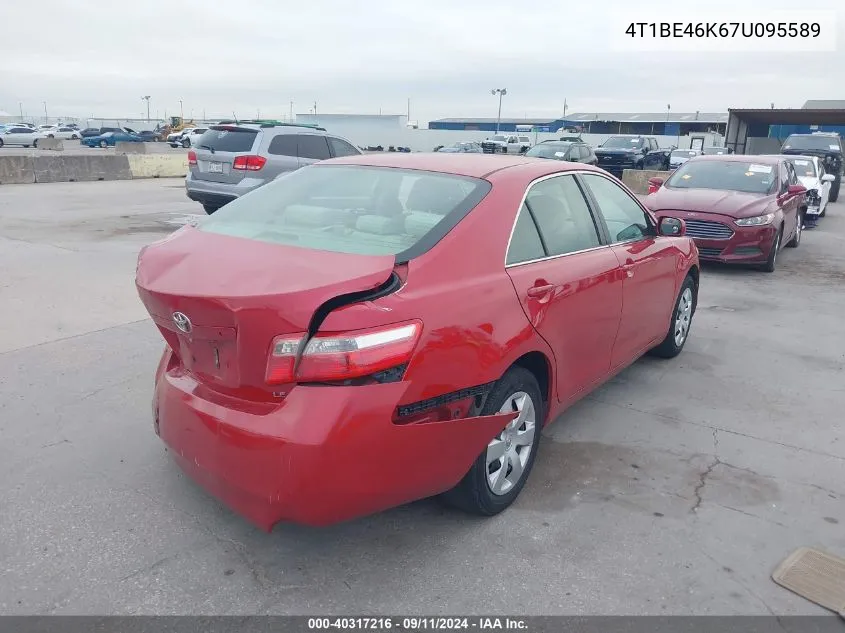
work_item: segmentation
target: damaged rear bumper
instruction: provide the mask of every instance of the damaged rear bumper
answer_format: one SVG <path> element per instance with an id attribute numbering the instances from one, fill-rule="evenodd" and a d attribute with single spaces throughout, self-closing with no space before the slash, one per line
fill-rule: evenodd
<path id="1" fill-rule="evenodd" d="M 409 384 L 405 382 L 359 386 L 295 386 L 280 403 L 252 403 L 207 393 L 188 373 L 176 368 L 159 372 L 154 401 L 155 428 L 185 472 L 215 497 L 262 529 L 269 531 L 279 521 L 321 526 L 359 517 L 446 491 L 458 483 L 490 441 L 514 416 L 510 413 L 420 424 L 396 425 L 392 417 Z"/>

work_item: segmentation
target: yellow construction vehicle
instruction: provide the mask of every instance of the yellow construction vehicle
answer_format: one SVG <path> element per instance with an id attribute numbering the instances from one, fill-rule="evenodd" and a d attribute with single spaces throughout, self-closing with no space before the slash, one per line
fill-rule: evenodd
<path id="1" fill-rule="evenodd" d="M 161 141 L 167 140 L 168 135 L 179 132 L 187 128 L 197 127 L 193 120 L 185 121 L 180 117 L 174 116 L 170 118 L 170 123 L 162 126 L 156 129 L 156 140 Z"/>

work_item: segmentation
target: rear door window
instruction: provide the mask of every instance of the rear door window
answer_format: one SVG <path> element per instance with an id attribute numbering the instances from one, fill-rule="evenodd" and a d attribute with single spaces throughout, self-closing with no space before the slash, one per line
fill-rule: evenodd
<path id="1" fill-rule="evenodd" d="M 268 148 L 268 153 L 274 155 L 280 155 L 284 156 L 297 157 L 298 146 L 297 137 L 296 135 L 288 134 L 279 134 L 272 139 Z"/>
<path id="2" fill-rule="evenodd" d="M 197 146 L 204 146 L 204 148 L 209 148 L 217 152 L 226 152 L 239 153 L 251 151 L 256 139 L 258 135 L 258 131 L 247 128 L 211 128 L 204 133 L 196 142 Z"/>
<path id="3" fill-rule="evenodd" d="M 298 154 L 301 159 L 325 160 L 331 157 L 327 140 L 325 136 L 303 134 L 297 136 L 298 140 Z"/>
<path id="4" fill-rule="evenodd" d="M 479 179 L 422 171 L 347 165 L 318 164 L 300 169 L 231 202 L 203 221 L 199 228 L 203 231 L 310 249 L 366 255 L 395 254 L 398 261 L 405 261 L 431 248 L 459 222 L 491 190 L 489 182 Z M 313 136 L 324 141 L 326 137 Z"/>

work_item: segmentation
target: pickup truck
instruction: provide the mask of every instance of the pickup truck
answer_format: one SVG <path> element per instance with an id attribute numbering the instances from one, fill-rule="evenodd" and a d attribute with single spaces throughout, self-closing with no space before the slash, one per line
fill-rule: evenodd
<path id="1" fill-rule="evenodd" d="M 493 153 L 524 154 L 531 146 L 531 142 L 530 137 L 526 135 L 508 134 L 497 134 L 481 142 L 481 146 L 483 153 Z"/>
<path id="2" fill-rule="evenodd" d="M 814 132 L 810 134 L 793 134 L 788 137 L 782 146 L 781 153 L 785 155 L 817 156 L 823 164 L 825 172 L 834 176 L 834 180 L 831 184 L 828 201 L 833 202 L 837 201 L 843 173 L 843 145 L 840 137 L 837 133 Z"/>
<path id="3" fill-rule="evenodd" d="M 616 135 L 610 137 L 600 146 L 593 150 L 598 159 L 598 166 L 603 169 L 615 175 L 620 175 L 626 169 L 635 169 L 668 170 L 670 149 L 660 149 L 656 138 L 651 136 L 631 135 Z"/>

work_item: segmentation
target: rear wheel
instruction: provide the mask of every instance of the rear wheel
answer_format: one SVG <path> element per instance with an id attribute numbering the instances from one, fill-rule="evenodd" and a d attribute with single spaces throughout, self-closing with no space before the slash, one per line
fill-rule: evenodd
<path id="1" fill-rule="evenodd" d="M 185 138 L 187 139 L 183 139 L 182 143 L 182 147 L 184 148 L 188 148 L 191 147 L 191 143 L 189 139 Z"/>
<path id="2" fill-rule="evenodd" d="M 674 358 L 682 351 L 688 337 L 697 301 L 697 291 L 695 282 L 692 277 L 688 275 L 681 287 L 675 306 L 669 328 L 665 337 L 661 343 L 650 351 L 652 355 L 663 358 Z"/>
<path id="3" fill-rule="evenodd" d="M 0 147 L 3 147 L 4 143 L 1 137 L 0 139 Z"/>
<path id="4" fill-rule="evenodd" d="M 208 215 L 211 215 L 221 207 L 209 204 L 202 204 L 203 208 Z"/>
<path id="5" fill-rule="evenodd" d="M 441 497 L 446 503 L 470 513 L 486 516 L 492 516 L 504 510 L 517 498 L 529 475 L 535 460 L 545 413 L 542 396 L 536 377 L 523 367 L 511 367 L 495 385 L 481 411 L 481 416 L 507 412 L 517 412 L 518 416 L 490 441 L 487 447 L 477 459 L 460 483 Z"/>
<path id="6" fill-rule="evenodd" d="M 33 143 L 33 147 L 36 148 L 38 147 L 38 139 L 35 139 Z"/>
<path id="7" fill-rule="evenodd" d="M 765 272 L 771 273 L 775 271 L 776 268 L 777 258 L 780 248 L 783 231 L 783 227 L 781 226 L 777 234 L 768 258 L 766 262 L 761 269 Z"/>

